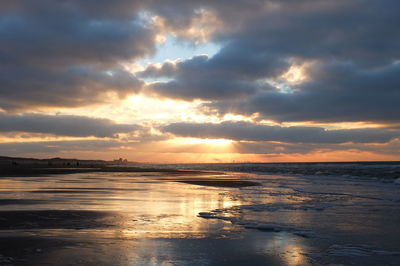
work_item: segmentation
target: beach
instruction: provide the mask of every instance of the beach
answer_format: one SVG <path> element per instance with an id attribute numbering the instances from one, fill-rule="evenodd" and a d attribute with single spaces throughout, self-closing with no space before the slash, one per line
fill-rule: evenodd
<path id="1" fill-rule="evenodd" d="M 337 168 L 346 169 L 346 165 L 326 166 L 302 166 L 302 174 L 290 173 L 265 173 L 257 164 L 257 171 L 249 169 L 249 165 L 214 165 L 214 168 L 201 164 L 182 166 L 150 166 L 139 168 L 111 168 L 105 171 L 91 170 L 52 173 L 11 175 L 3 174 L 0 180 L 0 265 L 327 265 L 331 264 L 354 265 L 400 265 L 399 237 L 400 209 L 399 187 L 393 178 L 371 178 L 361 174 L 357 176 L 353 166 L 353 176 L 337 174 Z M 380 168 L 381 173 L 396 172 L 399 165 L 360 165 L 357 173 L 373 172 Z M 315 167 L 333 169 L 336 174 L 312 172 Z M 308 176 L 304 172 L 304 167 L 308 167 Z M 369 166 L 370 171 L 363 171 Z"/>
<path id="2" fill-rule="evenodd" d="M 149 266 L 309 266 L 400 266 L 400 27 L 400 0 L 355 0 L 333 1 L 310 0 L 130 1 L 89 1 L 67 0 L 52 1 L 0 0 L 0 266 L 123 266 L 128 265 Z"/>

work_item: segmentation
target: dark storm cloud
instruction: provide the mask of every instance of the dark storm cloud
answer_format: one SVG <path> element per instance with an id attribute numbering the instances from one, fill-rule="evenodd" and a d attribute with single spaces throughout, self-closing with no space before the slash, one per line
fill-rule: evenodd
<path id="1" fill-rule="evenodd" d="M 18 16 L 14 15 L 4 16 L 0 19 L 0 28 L 1 54 L 9 57 L 9 61 L 16 63 L 34 64 L 38 66 L 46 66 L 50 65 L 60 67 L 73 64 L 109 64 L 149 54 L 155 49 L 152 44 L 153 38 L 152 32 L 137 22 L 131 21 L 94 20 L 81 15 L 62 11 L 51 15 L 37 14 L 41 17 Z"/>
<path id="2" fill-rule="evenodd" d="M 135 73 L 139 76 L 144 77 L 158 78 L 156 77 L 174 77 L 177 73 L 179 70 L 178 71 L 178 67 L 180 63 L 175 64 L 175 63 L 166 61 L 168 62 L 163 63 L 160 67 L 153 65 L 151 65 L 147 66 L 145 70 Z M 209 58 L 205 56 L 198 56 L 194 58 L 197 58 L 202 61 L 206 60 Z"/>
<path id="3" fill-rule="evenodd" d="M 162 96 L 170 98 L 190 100 L 195 99 L 212 100 L 232 98 L 238 98 L 252 94 L 258 89 L 258 85 L 250 82 L 234 80 L 229 80 L 217 78 L 213 79 L 185 79 L 171 81 L 164 83 L 163 82 L 151 84 L 148 88 L 148 90 Z"/>
<path id="4" fill-rule="evenodd" d="M 353 61 L 363 65 L 372 66 L 389 64 L 400 55 L 398 48 L 400 44 L 398 24 L 400 20 L 397 14 L 400 8 L 398 1 L 392 0 L 375 1 L 371 0 L 356 0 L 342 1 L 284 1 L 274 9 L 267 10 L 262 14 L 254 17 L 246 22 L 245 26 L 236 34 L 232 37 L 231 41 L 224 52 L 230 49 L 241 51 L 251 50 L 253 54 L 268 53 L 278 59 L 282 57 L 286 58 L 315 59 Z"/>
<path id="5" fill-rule="evenodd" d="M 126 1 L 117 4 L 114 9 L 105 1 L 39 1 L 5 1 L 0 7 L 0 107 L 6 110 L 19 109 L 26 109 L 44 106 L 78 106 L 102 101 L 101 95 L 105 92 L 114 91 L 120 96 L 140 91 L 142 83 L 135 76 L 125 70 L 118 64 L 122 61 L 128 61 L 154 52 L 154 30 L 147 27 L 133 10 L 129 11 L 130 17 L 123 16 L 117 12 L 119 4 L 128 5 Z"/>
<path id="6" fill-rule="evenodd" d="M 340 63 L 336 62 L 329 64 L 316 64 L 309 69 L 310 80 L 296 87 L 297 89 L 292 93 L 284 93 L 277 91 L 264 92 L 235 102 L 223 101 L 207 104 L 207 106 L 217 110 L 221 113 L 227 113 L 231 112 L 247 114 L 259 113 L 263 118 L 279 121 L 318 121 L 331 122 L 354 121 L 393 122 L 398 122 L 400 117 L 400 64 L 395 64 L 377 69 L 361 70 L 351 63 Z"/>
<path id="7" fill-rule="evenodd" d="M 367 129 L 327 130 L 317 127 L 287 127 L 262 125 L 244 122 L 223 122 L 219 124 L 206 123 L 202 124 L 198 123 L 174 123 L 164 127 L 163 131 L 182 137 L 211 138 L 221 138 L 242 141 L 276 141 L 290 143 L 312 143 L 319 144 L 323 143 L 330 144 L 336 144 L 352 142 L 353 143 L 384 143 L 400 137 L 400 131 L 391 129 L 375 129 L 371 128 Z"/>
<path id="8" fill-rule="evenodd" d="M 30 67 L 13 67 L 9 67 L 0 69 L 1 81 L 3 87 L 0 88 L 0 107 L 7 109 L 23 109 L 27 106 L 69 106 L 74 107 L 96 102 L 102 101 L 103 93 L 110 91 L 116 92 L 121 97 L 131 93 L 138 92 L 144 83 L 139 80 L 133 75 L 125 70 L 116 68 L 107 71 L 86 67 L 73 67 L 61 69 L 46 69 Z"/>
<path id="9" fill-rule="evenodd" d="M 171 81 L 154 83 L 147 87 L 147 90 L 162 96 L 173 98 L 190 100 L 193 99 L 202 99 L 211 100 L 232 98 L 231 99 L 247 96 L 254 94 L 258 91 L 264 91 L 272 89 L 268 84 L 253 81 L 252 79 L 240 78 L 240 71 L 235 71 L 224 66 L 216 65 L 213 58 L 209 59 L 208 56 L 196 56 L 191 59 L 173 64 L 169 62 L 165 63 L 159 68 L 151 65 L 141 72 L 137 73 L 140 77 L 166 77 L 175 78 Z"/>
<path id="10" fill-rule="evenodd" d="M 102 19 L 106 18 L 111 19 L 131 19 L 134 14 L 139 11 L 144 1 L 126 0 L 116 0 L 112 1 L 104 0 L 87 0 L 83 1 L 79 0 L 67 0 L 63 1 L 43 0 L 38 1 L 24 0 L 4 0 L 0 2 L 0 12 L 9 13 L 19 13 L 28 16 L 37 16 L 43 14 L 50 15 L 65 11 L 72 12 L 78 12 L 86 16 L 98 19 Z"/>
<path id="11" fill-rule="evenodd" d="M 0 114 L 0 132 L 18 132 L 41 133 L 52 134 L 62 136 L 86 137 L 90 136 L 101 137 L 114 137 L 119 133 L 127 133 L 139 130 L 141 127 L 137 125 L 129 124 L 119 124 L 107 119 L 92 118 L 81 116 L 59 115 L 54 116 L 34 114 L 14 115 Z"/>
<path id="12" fill-rule="evenodd" d="M 215 100 L 208 106 L 223 114 L 229 112 L 244 114 L 260 113 L 264 118 L 280 121 L 327 121 L 331 122 L 352 121 L 399 122 L 400 110 L 398 104 L 400 100 L 400 69 L 399 65 L 400 53 L 400 22 L 400 5 L 398 1 L 390 0 L 379 1 L 357 0 L 347 1 L 266 1 L 264 8 L 260 5 L 251 15 L 240 16 L 238 10 L 230 10 L 230 16 L 214 5 L 214 9 L 225 22 L 232 21 L 235 14 L 241 25 L 233 29 L 217 33 L 214 38 L 224 44 L 221 50 L 211 58 L 195 58 L 178 63 L 175 68 L 165 64 L 159 70 L 151 66 L 140 74 L 146 76 L 167 76 L 174 80 L 152 84 L 150 90 L 160 95 L 174 98 Z M 291 85 L 293 93 L 285 93 L 262 82 L 266 79 L 275 81 L 293 64 L 301 65 L 306 62 L 313 62 L 310 69 L 306 69 L 309 80 L 303 84 Z"/>
<path id="13" fill-rule="evenodd" d="M 102 101 L 103 92 L 115 91 L 121 96 L 138 92 L 143 85 L 135 76 L 123 71 L 119 65 L 121 61 L 133 60 L 152 54 L 155 48 L 154 38 L 160 29 L 145 23 L 146 14 L 162 16 L 166 24 L 163 30 L 178 31 L 187 29 L 199 12 L 208 12 L 217 18 L 222 26 L 211 33 L 210 40 L 217 42 L 223 47 L 216 55 L 210 58 L 199 56 L 173 65 L 168 63 L 158 69 L 151 66 L 141 73 L 142 77 L 168 76 L 171 81 L 154 83 L 147 87 L 150 92 L 166 97 L 189 100 L 201 99 L 214 101 L 210 106 L 220 113 L 233 112 L 245 114 L 259 113 L 264 117 L 279 121 L 372 121 L 399 122 L 399 81 L 398 77 L 400 53 L 400 5 L 398 0 L 349 0 L 327 1 L 316 0 L 214 1 L 184 1 L 168 0 L 130 1 L 126 0 L 108 1 L 76 1 L 38 1 L 17 0 L 0 2 L 0 107 L 7 110 L 33 108 L 39 106 L 77 106 Z M 309 80 L 305 83 L 292 86 L 294 93 L 282 93 L 264 80 L 275 80 L 293 64 L 301 64 L 305 62 L 314 62 L 308 72 Z M 107 75 L 107 71 L 114 71 L 122 74 L 118 76 Z"/>

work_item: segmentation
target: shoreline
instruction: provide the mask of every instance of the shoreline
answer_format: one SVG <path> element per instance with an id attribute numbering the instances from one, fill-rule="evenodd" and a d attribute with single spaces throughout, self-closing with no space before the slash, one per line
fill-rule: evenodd
<path id="1" fill-rule="evenodd" d="M 73 167 L 69 168 L 61 167 L 39 167 L 17 166 L 13 167 L 0 167 L 0 178 L 25 177 L 37 177 L 53 175 L 88 173 L 148 173 L 153 172 L 162 175 L 180 176 L 183 175 L 196 176 L 197 178 L 176 178 L 164 180 L 170 182 L 176 182 L 194 185 L 216 187 L 237 188 L 253 186 L 260 186 L 261 184 L 253 181 L 243 180 L 239 178 L 219 179 L 213 179 L 208 176 L 213 175 L 225 176 L 226 174 L 222 172 L 193 170 L 180 170 L 172 169 L 152 168 L 130 167 L 102 166 L 104 167 L 87 167 L 77 168 Z"/>
<path id="2" fill-rule="evenodd" d="M 17 177 L 40 176 L 66 174 L 86 173 L 105 172 L 118 173 L 116 172 L 124 173 L 135 172 L 133 173 L 149 172 L 153 172 L 173 174 L 188 174 L 192 175 L 201 174 L 223 174 L 220 172 L 208 172 L 204 171 L 182 170 L 155 168 L 133 167 L 104 166 L 100 166 L 72 167 L 64 167 L 66 166 L 58 167 L 50 166 L 50 167 L 26 165 L 19 165 L 17 166 L 0 166 L 0 177 Z"/>

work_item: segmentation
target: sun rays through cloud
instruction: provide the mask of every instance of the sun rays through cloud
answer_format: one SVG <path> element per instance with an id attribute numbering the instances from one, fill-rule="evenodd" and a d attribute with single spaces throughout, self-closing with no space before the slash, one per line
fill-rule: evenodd
<path id="1" fill-rule="evenodd" d="M 128 2 L 119 0 L 108 3 L 46 2 L 29 5 L 22 1 L 13 1 L 0 6 L 0 150 L 20 156 L 40 155 L 46 157 L 70 153 L 84 156 L 93 152 L 101 158 L 110 158 L 119 152 L 134 161 L 144 161 L 155 156 L 161 162 L 183 159 L 195 162 L 213 161 L 211 153 L 219 153 L 215 161 L 328 160 L 352 159 L 357 160 L 399 160 L 400 124 L 399 93 L 400 79 L 398 13 L 399 4 L 392 0 L 375 1 L 365 0 L 362 8 L 357 0 L 341 1 L 281 1 L 269 0 L 246 3 L 242 1 L 181 2 L 159 1 Z M 185 148 L 192 156 L 181 156 Z M 147 153 L 150 146 L 153 154 Z M 59 16 L 48 15 L 56 12 Z"/>

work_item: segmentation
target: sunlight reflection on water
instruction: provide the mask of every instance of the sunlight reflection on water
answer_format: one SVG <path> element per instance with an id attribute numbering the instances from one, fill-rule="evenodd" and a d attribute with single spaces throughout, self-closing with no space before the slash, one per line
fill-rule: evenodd
<path id="1" fill-rule="evenodd" d="M 182 180 L 193 180 L 193 175 L 174 175 L 159 173 L 86 173 L 81 174 L 29 177 L 0 178 L 0 228 L 3 237 L 35 237 L 41 251 L 43 242 L 56 239 L 68 242 L 60 247 L 48 248 L 46 255 L 29 265 L 54 264 L 64 265 L 61 258 L 70 258 L 73 251 L 72 263 L 84 265 L 125 265 L 129 264 L 150 265 L 188 265 L 196 259 L 197 265 L 229 265 L 235 263 L 239 265 L 308 265 L 315 259 L 321 260 L 331 244 L 339 242 L 359 241 L 355 243 L 382 244 L 382 235 L 388 228 L 395 233 L 387 237 L 382 248 L 394 249 L 397 239 L 395 230 L 399 216 L 395 190 L 387 184 L 364 183 L 360 181 L 290 177 L 232 173 L 223 175 L 213 174 L 195 175 L 196 180 L 247 180 L 260 182 L 263 186 L 227 187 L 181 183 Z M 328 262 L 346 263 L 346 261 L 329 258 Z M 387 216 L 384 212 L 391 212 L 396 215 Z M 30 245 L 26 250 L 34 250 Z"/>
<path id="2" fill-rule="evenodd" d="M 265 254 L 286 252 L 285 236 L 277 236 L 267 242 L 257 234 L 247 247 L 243 248 L 243 227 L 218 220 L 208 220 L 198 217 L 199 213 L 217 209 L 226 209 L 251 202 L 240 192 L 252 190 L 245 189 L 201 186 L 177 182 L 167 182 L 184 176 L 167 176 L 154 173 L 141 174 L 137 173 L 122 174 L 118 173 L 86 173 L 78 174 L 38 177 L 0 178 L 0 199 L 8 199 L 17 200 L 13 203 L 0 205 L 1 211 L 22 211 L 39 215 L 37 211 L 53 210 L 66 211 L 93 211 L 108 214 L 100 218 L 84 217 L 85 213 L 72 214 L 71 223 L 77 223 L 74 228 L 59 228 L 53 224 L 48 225 L 47 222 L 57 222 L 59 213 L 50 213 L 43 223 L 31 228 L 12 228 L 4 232 L 13 235 L 58 238 L 80 243 L 78 248 L 74 246 L 67 249 L 91 258 L 94 249 L 112 257 L 119 253 L 119 259 L 113 262 L 122 265 L 140 261 L 142 265 L 169 265 L 191 260 L 190 255 L 206 264 L 216 260 L 226 260 L 251 256 L 260 256 L 257 260 L 263 261 Z M 299 251 L 280 258 L 288 265 L 294 265 L 301 259 Z M 68 253 L 63 248 L 47 255 L 45 260 L 53 262 Z M 196 178 L 218 178 L 216 174 L 205 176 L 196 176 Z M 89 219 L 97 219 L 98 223 L 87 225 Z M 24 199 L 26 204 L 19 204 L 19 199 Z M 275 245 L 276 237 L 280 239 L 279 245 Z M 107 259 L 101 258 L 102 263 L 106 263 Z M 222 180 L 229 177 L 221 175 Z M 221 255 L 214 250 L 221 250 Z M 296 245 L 291 240 L 290 245 Z M 189 242 L 183 243 L 184 238 Z M 269 201 L 261 198 L 263 202 Z M 104 250 L 106 244 L 109 248 Z"/>

